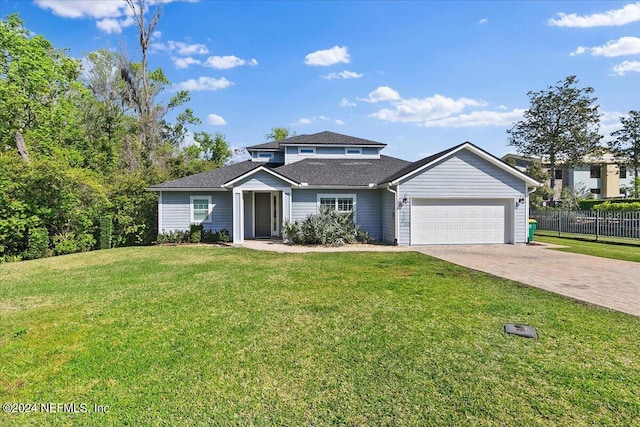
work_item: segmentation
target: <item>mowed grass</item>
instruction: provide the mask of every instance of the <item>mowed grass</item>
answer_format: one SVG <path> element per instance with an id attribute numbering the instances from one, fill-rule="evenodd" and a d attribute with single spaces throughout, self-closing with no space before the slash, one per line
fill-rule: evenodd
<path id="1" fill-rule="evenodd" d="M 1 425 L 453 425 L 460 426 L 637 425 L 640 415 L 640 318 L 584 305 L 549 293 L 410 252 L 364 253 L 280 254 L 204 246 L 174 247 L 169 246 L 101 251 L 0 266 L 0 403 L 86 403 L 87 413 L 56 413 L 0 414 Z M 541 339 L 535 340 L 504 334 L 503 327 L 508 321 L 536 326 Z M 108 406 L 108 413 L 93 413 L 93 404 Z"/>
<path id="2" fill-rule="evenodd" d="M 577 237 L 553 237 L 548 234 L 536 234 L 534 240 L 535 241 L 565 246 L 562 248 L 554 248 L 554 250 L 569 252 L 607 258 L 637 262 L 640 262 L 640 243 L 634 246 L 633 241 L 619 242 L 590 241 Z"/>

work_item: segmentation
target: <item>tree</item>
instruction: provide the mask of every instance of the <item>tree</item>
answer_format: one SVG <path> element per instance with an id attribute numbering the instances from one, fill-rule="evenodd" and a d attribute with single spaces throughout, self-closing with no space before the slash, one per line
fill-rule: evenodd
<path id="1" fill-rule="evenodd" d="M 541 162 L 537 161 L 534 161 L 526 167 L 525 173 L 529 176 L 542 184 L 541 186 L 537 188 L 535 192 L 531 194 L 529 200 L 531 209 L 535 209 L 541 206 L 543 200 L 548 200 L 553 194 L 553 190 L 545 183 L 548 181 L 549 177 L 548 173 L 543 170 Z"/>
<path id="2" fill-rule="evenodd" d="M 219 132 L 216 133 L 214 139 L 208 132 L 196 132 L 194 135 L 194 139 L 198 144 L 205 160 L 210 161 L 218 165 L 222 165 L 232 154 L 226 141 L 225 136 Z"/>
<path id="3" fill-rule="evenodd" d="M 70 58 L 63 50 L 57 49 L 41 35 L 34 36 L 24 27 L 24 23 L 17 14 L 12 14 L 0 23 L 0 150 L 15 150 L 24 141 L 24 146 L 21 155 L 25 158 L 24 152 L 28 151 L 33 156 L 64 156 L 71 165 L 79 162 L 78 143 L 84 139 L 81 127 L 77 124 L 81 115 L 78 100 L 87 92 L 78 79 L 80 72 L 79 61 Z"/>
<path id="4" fill-rule="evenodd" d="M 266 135 L 266 139 L 273 141 L 279 141 L 286 138 L 290 135 L 290 131 L 288 128 L 280 127 L 275 127 L 271 129 L 271 132 Z M 291 135 L 291 136 L 295 136 L 295 132 Z"/>
<path id="5" fill-rule="evenodd" d="M 610 134 L 614 138 L 607 143 L 609 147 L 621 164 L 631 166 L 634 170 L 634 182 L 633 189 L 634 197 L 638 197 L 640 193 L 640 111 L 633 110 L 628 113 L 627 117 L 620 117 L 622 128 Z"/>
<path id="6" fill-rule="evenodd" d="M 519 153 L 530 156 L 548 159 L 550 170 L 551 188 L 555 188 L 555 172 L 556 166 L 559 162 L 570 166 L 582 164 L 585 156 L 595 151 L 601 138 L 599 134 L 599 106 L 594 102 L 598 99 L 592 96 L 594 89 L 590 87 L 582 88 L 576 87 L 578 80 L 575 76 L 569 76 L 563 81 L 559 81 L 556 86 L 550 86 L 545 90 L 535 92 L 531 91 L 526 94 L 530 97 L 530 107 L 524 114 L 524 118 L 507 131 L 509 135 L 509 144 L 515 146 Z"/>

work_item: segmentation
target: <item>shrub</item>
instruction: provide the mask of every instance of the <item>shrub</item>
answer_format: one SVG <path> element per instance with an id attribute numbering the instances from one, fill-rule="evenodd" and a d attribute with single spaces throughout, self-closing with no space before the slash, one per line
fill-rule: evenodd
<path id="1" fill-rule="evenodd" d="M 36 259 L 45 257 L 49 255 L 49 237 L 48 230 L 44 227 L 38 227 L 28 230 L 28 239 L 27 250 L 22 255 L 22 259 Z"/>
<path id="2" fill-rule="evenodd" d="M 176 232 L 172 231 L 170 232 L 166 232 L 159 234 L 156 239 L 156 244 L 176 244 L 185 243 L 190 241 L 190 237 L 189 232 L 185 231 L 178 231 Z"/>
<path id="3" fill-rule="evenodd" d="M 79 248 L 75 240 L 75 235 L 72 233 L 66 233 L 64 234 L 58 234 L 54 236 L 53 243 L 54 245 L 53 250 L 55 255 L 60 255 L 69 254 L 73 253 L 78 252 Z"/>
<path id="4" fill-rule="evenodd" d="M 113 226 L 112 215 L 103 215 L 100 219 L 100 238 L 99 249 L 110 249 L 112 245 Z"/>
<path id="5" fill-rule="evenodd" d="M 230 241 L 229 231 L 225 229 L 220 230 L 216 231 L 207 230 L 203 232 L 202 237 L 202 242 L 209 243 L 225 243 Z"/>
<path id="6" fill-rule="evenodd" d="M 622 211 L 620 212 L 640 211 L 640 202 L 634 202 L 626 203 L 622 202 L 618 203 L 614 203 L 606 201 L 595 206 L 591 209 L 599 211 Z"/>
<path id="7" fill-rule="evenodd" d="M 360 236 L 360 230 L 358 225 L 353 223 L 353 213 L 340 213 L 334 210 L 325 209 L 321 209 L 318 214 L 311 214 L 301 221 L 285 221 L 282 228 L 284 237 L 286 243 L 299 244 L 318 244 L 336 246 L 341 246 L 345 244 L 352 243 Z M 368 237 L 365 232 L 366 239 Z"/>
<path id="8" fill-rule="evenodd" d="M 202 224 L 192 224 L 191 223 L 189 232 L 190 236 L 190 242 L 193 243 L 200 243 L 202 239 L 203 228 Z"/>

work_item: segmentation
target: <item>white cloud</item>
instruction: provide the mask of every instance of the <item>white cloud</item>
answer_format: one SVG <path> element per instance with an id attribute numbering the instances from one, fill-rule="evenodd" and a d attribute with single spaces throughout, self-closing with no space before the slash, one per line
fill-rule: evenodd
<path id="1" fill-rule="evenodd" d="M 371 103 L 376 103 L 382 101 L 391 101 L 400 100 L 401 98 L 398 92 L 391 88 L 387 86 L 382 86 L 369 93 L 368 97 L 359 100 Z"/>
<path id="2" fill-rule="evenodd" d="M 123 31 L 121 30 L 134 24 L 134 19 L 129 16 L 124 19 L 120 20 L 112 18 L 107 18 L 100 20 L 96 22 L 96 26 L 101 30 L 109 34 L 119 34 Z"/>
<path id="3" fill-rule="evenodd" d="M 448 117 L 453 114 L 461 112 L 467 107 L 473 107 L 486 106 L 486 102 L 465 98 L 460 98 L 456 100 L 437 94 L 436 95 L 422 99 L 415 98 L 405 99 L 395 103 L 393 109 L 385 108 L 371 115 L 382 120 L 394 122 L 424 122 Z"/>
<path id="4" fill-rule="evenodd" d="M 612 69 L 613 75 L 622 76 L 630 72 L 640 72 L 640 61 L 622 61 L 624 62 L 614 65 Z"/>
<path id="5" fill-rule="evenodd" d="M 207 122 L 212 125 L 218 126 L 227 124 L 224 118 L 216 114 L 212 113 L 207 116 Z"/>
<path id="6" fill-rule="evenodd" d="M 486 18 L 481 18 L 483 19 L 480 19 L 478 23 L 482 25 L 483 24 L 485 24 L 489 22 L 490 21 Z"/>
<path id="7" fill-rule="evenodd" d="M 509 126 L 523 118 L 524 109 L 515 109 L 509 112 L 487 111 L 475 111 L 468 114 L 462 114 L 435 120 L 428 120 L 421 124 L 421 126 L 428 127 L 475 127 L 498 126 Z"/>
<path id="8" fill-rule="evenodd" d="M 337 125 L 344 125 L 345 123 L 344 121 L 337 119 L 336 119 L 334 123 Z"/>
<path id="9" fill-rule="evenodd" d="M 212 56 L 207 59 L 204 65 L 211 68 L 220 69 L 229 69 L 244 65 L 254 66 L 258 65 L 258 61 L 254 59 L 247 60 L 239 58 L 233 55 L 228 56 Z"/>
<path id="10" fill-rule="evenodd" d="M 305 56 L 305 64 L 313 66 L 327 66 L 339 63 L 349 63 L 350 57 L 347 47 L 340 47 L 336 45 L 332 49 L 320 50 L 310 53 Z"/>
<path id="11" fill-rule="evenodd" d="M 308 118 L 301 118 L 297 120 L 294 122 L 290 124 L 293 126 L 297 126 L 308 125 L 314 123 L 315 120 Z"/>
<path id="12" fill-rule="evenodd" d="M 187 68 L 191 65 L 197 64 L 201 64 L 201 61 L 191 57 L 181 57 L 177 58 L 171 58 L 174 62 L 175 67 L 179 69 L 183 69 Z"/>
<path id="13" fill-rule="evenodd" d="M 53 0 L 35 0 L 34 3 L 39 7 L 45 9 L 50 9 L 54 14 L 64 18 L 83 18 L 87 17 L 99 19 L 104 18 L 112 18 L 122 16 L 128 7 L 125 2 L 85 0 L 67 1 Z"/>
<path id="14" fill-rule="evenodd" d="M 200 91 L 216 91 L 221 89 L 225 89 L 235 84 L 223 77 L 219 79 L 217 79 L 210 77 L 200 77 L 197 79 L 190 79 L 180 83 L 174 85 L 172 89 L 177 90 Z"/>
<path id="15" fill-rule="evenodd" d="M 588 52 L 593 56 L 615 57 L 619 56 L 640 54 L 640 38 L 631 36 L 626 36 L 616 40 L 612 40 L 603 45 L 589 48 L 581 46 L 577 48 L 575 52 L 571 53 L 571 56 L 582 54 Z"/>
<path id="16" fill-rule="evenodd" d="M 570 14 L 560 13 L 556 14 L 556 18 L 552 18 L 547 21 L 548 25 L 563 27 L 571 27 L 586 28 L 602 26 L 621 26 L 630 23 L 640 21 L 640 3 L 625 4 L 622 8 L 594 14 L 581 16 L 574 13 Z"/>
<path id="17" fill-rule="evenodd" d="M 338 73 L 334 72 L 331 73 L 321 77 L 328 80 L 339 79 L 353 79 L 360 78 L 364 75 L 363 74 L 345 70 L 343 71 Z"/>
<path id="18" fill-rule="evenodd" d="M 480 100 L 476 100 L 464 97 L 454 99 L 437 94 L 423 99 L 414 98 L 401 100 L 392 102 L 393 108 L 384 108 L 370 115 L 370 117 L 389 122 L 414 123 L 426 127 L 468 127 L 491 126 L 507 126 L 522 118 L 524 110 L 516 109 L 504 112 L 505 106 L 499 106 L 500 111 L 474 111 L 467 113 L 463 111 L 469 108 L 487 107 L 487 102 Z"/>
<path id="19" fill-rule="evenodd" d="M 150 48 L 155 51 L 164 51 L 177 54 L 185 56 L 197 54 L 205 54 L 210 53 L 206 45 L 197 43 L 193 44 L 189 44 L 184 42 L 170 40 L 165 43 L 153 43 Z"/>
<path id="20" fill-rule="evenodd" d="M 341 100 L 339 105 L 343 107 L 350 107 L 358 105 L 354 102 L 351 102 L 346 98 L 343 97 Z"/>
<path id="21" fill-rule="evenodd" d="M 604 136 L 604 142 L 611 140 L 610 134 L 613 132 L 622 128 L 622 125 L 620 121 L 620 117 L 627 117 L 627 115 L 619 112 L 610 112 L 606 111 L 601 113 L 599 133 Z"/>
<path id="22" fill-rule="evenodd" d="M 118 34 L 122 32 L 122 29 L 130 26 L 134 24 L 132 12 L 127 4 L 123 1 L 110 0 L 112 1 L 82 0 L 67 1 L 57 0 L 34 0 L 34 2 L 39 8 L 51 10 L 54 14 L 63 18 L 78 19 L 86 18 L 95 19 L 97 28 L 107 33 L 113 33 Z M 183 1 L 192 2 L 195 0 L 149 0 L 147 6 L 175 1 Z"/>

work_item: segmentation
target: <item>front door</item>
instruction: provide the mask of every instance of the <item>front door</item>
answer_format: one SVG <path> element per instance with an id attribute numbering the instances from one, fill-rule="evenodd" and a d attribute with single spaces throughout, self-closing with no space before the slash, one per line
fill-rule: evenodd
<path id="1" fill-rule="evenodd" d="M 255 238 L 264 237 L 271 237 L 271 220 L 270 216 L 271 206 L 271 197 L 270 193 L 255 193 Z"/>

